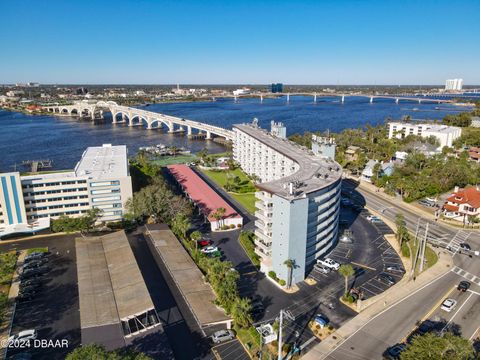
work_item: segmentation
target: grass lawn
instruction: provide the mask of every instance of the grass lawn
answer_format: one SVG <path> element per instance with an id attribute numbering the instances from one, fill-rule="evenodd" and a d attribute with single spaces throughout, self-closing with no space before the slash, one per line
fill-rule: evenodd
<path id="1" fill-rule="evenodd" d="M 8 295 L 12 279 L 15 269 L 16 265 L 17 257 L 16 251 L 11 251 L 9 252 L 0 254 L 0 323 L 4 322 L 3 321 L 3 317 L 8 305 Z"/>
<path id="2" fill-rule="evenodd" d="M 48 247 L 39 247 L 37 248 L 31 248 L 27 250 L 27 255 L 35 252 L 48 252 Z"/>
<path id="3" fill-rule="evenodd" d="M 196 156 L 194 155 L 178 155 L 174 156 L 163 156 L 153 160 L 151 160 L 152 163 L 161 166 L 165 166 L 175 164 L 182 164 L 192 162 L 194 162 L 198 160 Z"/>
<path id="4" fill-rule="evenodd" d="M 242 182 L 246 182 L 249 184 L 246 186 L 254 186 L 250 179 L 248 178 L 246 174 L 241 171 L 242 170 L 238 168 L 234 170 L 215 171 L 211 170 L 200 170 L 211 179 L 218 185 L 223 188 L 227 183 L 228 179 L 232 179 L 238 176 Z M 255 202 L 256 200 L 254 192 L 244 193 L 233 193 L 229 192 L 229 194 L 245 208 L 249 213 L 254 214 L 255 212 Z"/>
<path id="5" fill-rule="evenodd" d="M 427 245 L 425 251 L 425 258 L 424 271 L 432 266 L 437 262 L 438 258 L 437 254 L 436 253 L 432 248 Z M 411 245 L 411 253 L 412 265 L 416 254 L 417 248 L 417 247 L 412 241 L 410 245 Z M 419 274 L 420 262 L 420 257 L 417 262 L 417 264 L 415 274 L 417 275 Z"/>

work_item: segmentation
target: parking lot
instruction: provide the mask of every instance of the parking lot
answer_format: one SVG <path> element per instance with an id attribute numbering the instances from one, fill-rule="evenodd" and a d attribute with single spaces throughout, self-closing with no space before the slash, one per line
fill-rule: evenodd
<path id="1" fill-rule="evenodd" d="M 63 236 L 35 241 L 35 245 L 28 241 L 15 244 L 0 244 L 0 250 L 5 251 L 14 248 L 19 250 L 34 247 L 49 246 L 48 264 L 52 269 L 37 279 L 41 285 L 41 290 L 30 300 L 17 302 L 11 334 L 15 334 L 23 330 L 32 329 L 37 330 L 39 340 L 68 340 L 68 346 L 60 348 L 38 346 L 27 349 L 8 349 L 7 358 L 19 353 L 29 353 L 36 359 L 62 359 L 80 343 L 81 339 L 76 264 L 75 250 L 73 236 Z"/>
<path id="2" fill-rule="evenodd" d="M 216 359 L 229 360 L 249 360 L 250 358 L 246 352 L 242 345 L 238 339 L 234 339 L 212 347 L 212 352 Z"/>

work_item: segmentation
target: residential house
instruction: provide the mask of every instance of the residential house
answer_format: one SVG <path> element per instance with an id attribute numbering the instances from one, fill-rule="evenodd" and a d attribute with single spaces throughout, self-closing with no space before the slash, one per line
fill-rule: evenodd
<path id="1" fill-rule="evenodd" d="M 350 146 L 346 149 L 345 154 L 345 158 L 347 162 L 352 162 L 357 160 L 358 158 L 358 154 L 360 151 L 360 147 L 356 146 Z"/>
<path id="2" fill-rule="evenodd" d="M 372 182 L 371 179 L 373 177 L 374 173 L 374 168 L 378 161 L 374 160 L 369 160 L 366 165 L 361 175 L 361 180 L 368 182 Z M 379 177 L 386 176 L 391 176 L 393 173 L 395 164 L 394 163 L 390 161 L 391 162 L 384 162 L 380 163 L 380 171 L 378 175 Z"/>
<path id="3" fill-rule="evenodd" d="M 469 159 L 478 163 L 480 163 L 480 148 L 478 147 L 472 147 L 468 149 Z"/>
<path id="4" fill-rule="evenodd" d="M 480 191 L 478 187 L 471 186 L 464 189 L 459 189 L 456 186 L 454 193 L 447 198 L 442 208 L 445 217 L 464 222 L 468 222 L 468 217 L 472 215 L 478 217 L 480 214 Z"/>

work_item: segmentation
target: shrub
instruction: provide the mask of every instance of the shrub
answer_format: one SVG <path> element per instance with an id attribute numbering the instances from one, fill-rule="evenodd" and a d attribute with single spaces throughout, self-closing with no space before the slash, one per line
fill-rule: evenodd
<path id="1" fill-rule="evenodd" d="M 278 281 L 277 275 L 276 275 L 275 271 L 272 270 L 268 272 L 268 276 L 276 281 Z"/>
<path id="2" fill-rule="evenodd" d="M 235 229 L 235 225 L 233 224 L 231 224 L 230 227 L 230 229 Z"/>
<path id="3" fill-rule="evenodd" d="M 410 250 L 407 242 L 403 242 L 401 248 L 402 257 L 403 256 L 409 258 L 410 256 Z"/>
<path id="4" fill-rule="evenodd" d="M 227 230 L 228 228 L 228 226 L 226 225 L 224 225 L 220 228 L 223 230 Z"/>
<path id="5" fill-rule="evenodd" d="M 248 231 L 244 231 L 240 233 L 239 239 L 240 243 L 245 250 L 250 259 L 255 266 L 259 267 L 260 265 L 260 259 L 257 253 L 255 253 L 254 234 Z"/>
<path id="6" fill-rule="evenodd" d="M 286 281 L 282 279 L 278 280 L 278 282 L 281 286 L 285 286 L 286 285 Z"/>
<path id="7" fill-rule="evenodd" d="M 242 226 L 242 224 L 237 224 L 237 228 L 241 228 Z"/>

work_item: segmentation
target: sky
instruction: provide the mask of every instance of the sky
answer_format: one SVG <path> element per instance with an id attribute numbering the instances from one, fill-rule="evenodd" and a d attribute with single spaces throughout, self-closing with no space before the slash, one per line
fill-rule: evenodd
<path id="1" fill-rule="evenodd" d="M 443 84 L 447 78 L 463 78 L 466 85 L 480 85 L 480 20 L 480 0 L 422 0 L 306 1 L 298 0 L 284 1 L 240 0 L 209 1 L 75 0 L 0 1 L 0 83 L 35 82 L 46 84 L 264 84 L 279 82 L 287 84 L 344 85 L 350 84 L 425 85 Z"/>

